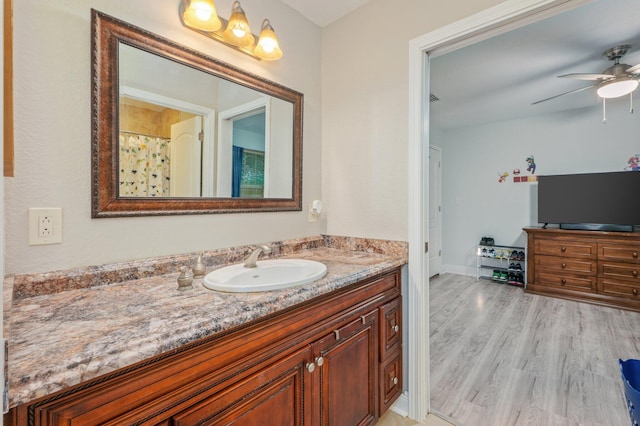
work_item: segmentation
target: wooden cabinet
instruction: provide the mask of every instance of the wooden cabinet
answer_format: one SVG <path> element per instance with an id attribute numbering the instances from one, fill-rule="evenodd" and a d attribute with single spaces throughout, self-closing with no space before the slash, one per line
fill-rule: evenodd
<path id="1" fill-rule="evenodd" d="M 402 392 L 402 362 L 400 269 L 362 281 L 220 334 L 207 337 L 153 358 L 13 408 L 5 419 L 7 425 L 216 425 L 220 424 L 346 426 L 375 424 L 380 416 Z"/>
<path id="2" fill-rule="evenodd" d="M 527 228 L 529 252 L 527 292 L 548 295 L 626 309 L 640 311 L 640 260 L 638 256 L 640 252 L 640 233 L 612 232 Z"/>

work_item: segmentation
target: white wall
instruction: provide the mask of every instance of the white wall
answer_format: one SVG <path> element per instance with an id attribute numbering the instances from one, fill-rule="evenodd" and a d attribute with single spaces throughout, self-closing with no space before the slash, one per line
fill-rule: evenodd
<path id="1" fill-rule="evenodd" d="M 494 237 L 497 244 L 525 246 L 526 240 L 522 227 L 537 224 L 537 183 L 513 183 L 513 168 L 519 168 L 523 175 L 528 175 L 526 158 L 533 154 L 537 166 L 536 175 L 620 171 L 626 167 L 629 158 L 640 151 L 637 134 L 640 134 L 640 116 L 629 114 L 628 98 L 607 102 L 607 124 L 602 124 L 602 109 L 597 107 L 444 131 L 439 139 L 443 152 L 443 263 L 448 270 L 475 274 L 475 246 L 483 235 Z M 509 175 L 504 183 L 498 183 L 499 175 L 506 171 Z"/>
<path id="2" fill-rule="evenodd" d="M 91 219 L 90 164 L 91 132 L 90 9 L 94 8 L 214 57 L 304 93 L 304 170 L 303 201 L 321 198 L 320 99 L 320 29 L 278 0 L 246 0 L 242 2 L 254 32 L 258 32 L 262 19 L 268 17 L 275 29 L 285 56 L 275 63 L 261 62 L 183 27 L 178 18 L 178 0 L 146 0 L 126 1 L 98 0 L 63 0 L 51 2 L 15 0 L 15 79 L 16 177 L 5 182 L 6 222 L 6 273 L 26 273 L 89 265 L 312 235 L 322 232 L 322 223 L 307 223 L 307 212 L 198 215 L 159 217 Z M 63 243 L 58 245 L 32 246 L 27 245 L 27 216 L 29 207 L 63 207 Z M 221 16 L 229 18 L 232 0 L 217 0 L 216 5 Z"/>

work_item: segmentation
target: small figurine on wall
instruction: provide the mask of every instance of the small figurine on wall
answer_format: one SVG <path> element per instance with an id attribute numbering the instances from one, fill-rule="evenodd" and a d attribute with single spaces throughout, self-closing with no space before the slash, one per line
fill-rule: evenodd
<path id="1" fill-rule="evenodd" d="M 531 172 L 531 174 L 535 174 L 536 166 L 533 155 L 530 155 L 526 160 L 528 166 L 526 170 Z"/>
<path id="2" fill-rule="evenodd" d="M 625 170 L 636 171 L 640 171 L 640 154 L 636 154 L 636 155 L 629 158 L 628 163 L 628 167 L 625 168 Z"/>
<path id="3" fill-rule="evenodd" d="M 499 178 L 498 181 L 499 183 L 503 183 L 509 175 L 508 172 L 503 172 L 505 173 L 499 174 Z"/>

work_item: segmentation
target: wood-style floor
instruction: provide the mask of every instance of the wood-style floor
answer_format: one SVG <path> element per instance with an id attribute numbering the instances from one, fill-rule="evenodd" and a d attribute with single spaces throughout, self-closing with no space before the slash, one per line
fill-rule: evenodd
<path id="1" fill-rule="evenodd" d="M 626 409 L 617 359 L 640 358 L 640 314 L 616 309 L 528 294 L 519 288 L 454 274 L 446 274 L 430 280 L 430 381 L 432 410 L 454 420 L 457 424 L 467 426 L 578 426 L 630 426 L 630 420 Z"/>

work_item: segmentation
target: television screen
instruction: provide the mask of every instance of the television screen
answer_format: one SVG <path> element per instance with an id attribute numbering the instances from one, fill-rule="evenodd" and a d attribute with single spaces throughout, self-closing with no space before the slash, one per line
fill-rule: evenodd
<path id="1" fill-rule="evenodd" d="M 565 224 L 599 224 L 640 225 L 640 172 L 620 172 L 538 176 L 538 223 Z"/>

